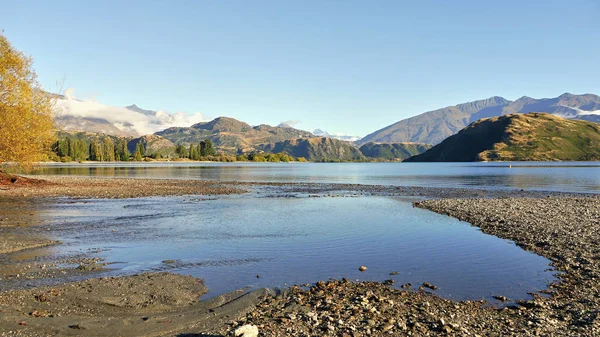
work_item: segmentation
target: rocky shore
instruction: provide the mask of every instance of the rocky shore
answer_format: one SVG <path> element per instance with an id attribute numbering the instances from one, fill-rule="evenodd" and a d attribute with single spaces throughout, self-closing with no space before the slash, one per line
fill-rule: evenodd
<path id="1" fill-rule="evenodd" d="M 278 297 L 270 297 L 254 311 L 220 332 L 226 336 L 237 327 L 246 324 L 256 325 L 265 336 L 378 336 L 401 335 L 424 336 L 446 335 L 463 336 L 600 336 L 600 231 L 600 197 L 548 197 L 539 198 L 453 199 L 431 200 L 415 203 L 416 206 L 452 216 L 471 223 L 487 233 L 511 240 L 523 248 L 548 258 L 560 273 L 560 283 L 550 285 L 547 295 L 534 294 L 534 300 L 520 301 L 515 305 L 499 309 L 488 306 L 481 302 L 452 302 L 428 293 L 422 285 L 417 292 L 394 288 L 387 284 L 367 282 L 353 283 L 345 280 L 321 282 L 307 290 L 295 288 Z"/>
<path id="2" fill-rule="evenodd" d="M 55 335 L 104 336 L 119 335 L 144 336 L 233 336 L 236 329 L 248 325 L 257 326 L 261 336 L 446 336 L 600 336 L 600 231 L 600 197 L 521 191 L 499 191 L 323 184 L 282 184 L 163 180 L 44 177 L 44 185 L 28 184 L 20 187 L 4 186 L 0 189 L 0 249 L 0 266 L 4 273 L 22 273 L 31 277 L 48 277 L 48 273 L 74 273 L 84 278 L 93 277 L 94 268 L 86 270 L 86 265 L 96 266 L 96 261 L 84 256 L 75 261 L 84 267 L 75 271 L 53 268 L 44 269 L 44 260 L 26 266 L 10 259 L 13 252 L 56 243 L 41 237 L 28 237 L 26 228 L 41 221 L 26 209 L 41 197 L 102 198 L 117 198 L 168 195 L 254 193 L 258 197 L 294 197 L 300 194 L 317 197 L 330 197 L 354 195 L 417 196 L 427 199 L 414 205 L 467 221 L 486 233 L 510 240 L 525 249 L 548 258 L 559 273 L 560 283 L 552 284 L 546 294 L 535 294 L 533 299 L 498 309 L 480 301 L 455 302 L 435 296 L 435 285 L 423 284 L 401 286 L 390 281 L 382 283 L 333 280 L 318 283 L 309 288 L 295 287 L 276 293 L 263 290 L 246 294 L 242 292 L 223 295 L 209 301 L 196 301 L 206 290 L 201 281 L 192 277 L 163 273 L 88 280 L 51 286 L 0 292 L 0 335 L 37 336 Z M 5 278 L 3 290 L 13 287 Z"/>

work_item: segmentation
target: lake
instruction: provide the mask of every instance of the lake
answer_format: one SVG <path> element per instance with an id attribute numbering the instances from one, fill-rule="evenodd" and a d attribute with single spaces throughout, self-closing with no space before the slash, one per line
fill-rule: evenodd
<path id="1" fill-rule="evenodd" d="M 82 252 L 100 248 L 98 255 L 115 264 L 103 275 L 118 275 L 149 271 L 168 271 L 187 274 L 203 278 L 210 290 L 208 297 L 240 288 L 281 287 L 343 277 L 353 280 L 396 281 L 395 286 L 410 282 L 416 288 L 425 281 L 438 286 L 437 295 L 458 300 L 492 299 L 493 294 L 515 299 L 529 298 L 528 293 L 546 289 L 549 283 L 556 281 L 547 259 L 525 251 L 508 241 L 484 234 L 470 224 L 425 210 L 411 207 L 416 198 L 339 195 L 332 197 L 312 198 L 302 194 L 274 198 L 275 193 L 262 194 L 257 190 L 245 195 L 209 197 L 163 197 L 116 200 L 59 200 L 44 207 L 41 215 L 49 226 L 48 234 L 66 243 L 53 248 L 57 254 Z M 445 164 L 355 163 L 330 164 L 302 163 L 261 164 L 247 163 L 119 163 L 115 164 L 54 164 L 43 167 L 37 174 L 78 175 L 116 177 L 199 179 L 234 181 L 337 183 L 502 189 L 522 189 L 595 193 L 600 191 L 600 163 L 551 164 L 511 163 L 451 163 Z M 366 273 L 357 270 L 362 264 L 368 267 Z"/>
<path id="2" fill-rule="evenodd" d="M 600 162 L 568 162 L 535 163 L 527 162 L 501 163 L 318 163 L 200 163 L 178 162 L 157 162 L 149 163 L 48 164 L 42 167 L 36 174 L 155 178 L 197 179 L 232 181 L 291 182 L 370 184 L 381 185 L 499 189 L 519 189 L 593 193 L 600 193 Z"/>

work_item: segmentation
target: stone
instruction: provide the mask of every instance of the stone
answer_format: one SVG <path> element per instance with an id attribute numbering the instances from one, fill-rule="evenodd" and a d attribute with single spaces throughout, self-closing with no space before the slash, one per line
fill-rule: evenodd
<path id="1" fill-rule="evenodd" d="M 359 271 L 363 272 L 367 270 L 367 267 L 365 266 L 360 266 L 359 269 Z"/>
<path id="2" fill-rule="evenodd" d="M 258 327 L 253 325 L 244 325 L 240 327 L 235 330 L 234 335 L 237 337 L 257 337 L 259 333 Z"/>

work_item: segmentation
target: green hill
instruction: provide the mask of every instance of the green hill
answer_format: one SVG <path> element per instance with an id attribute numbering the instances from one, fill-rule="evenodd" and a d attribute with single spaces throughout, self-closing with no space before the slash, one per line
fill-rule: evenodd
<path id="1" fill-rule="evenodd" d="M 405 161 L 412 162 L 457 162 L 480 161 L 583 161 L 600 160 L 600 124 L 579 120 L 571 120 L 545 113 L 531 113 L 527 114 L 510 114 L 505 116 L 482 119 L 471 124 L 455 135 L 451 136 L 439 144 L 422 154 L 414 156 Z"/>
<path id="2" fill-rule="evenodd" d="M 325 162 L 356 161 L 362 161 L 366 160 L 365 156 L 361 153 L 359 149 L 346 142 L 337 139 L 321 137 L 314 137 L 312 138 L 294 139 L 276 143 L 263 145 L 261 149 L 267 152 L 278 153 L 283 152 L 297 158 L 302 157 L 310 161 Z"/>
<path id="3" fill-rule="evenodd" d="M 375 159 L 396 160 L 403 160 L 410 157 L 424 152 L 431 148 L 431 145 L 427 144 L 413 143 L 384 143 L 382 144 L 371 142 L 360 147 L 360 151 L 367 157 Z"/>

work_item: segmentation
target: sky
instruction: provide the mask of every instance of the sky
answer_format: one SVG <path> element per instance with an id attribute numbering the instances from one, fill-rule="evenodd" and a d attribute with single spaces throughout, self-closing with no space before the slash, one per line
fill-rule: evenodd
<path id="1" fill-rule="evenodd" d="M 600 2 L 595 0 L 417 1 L 311 1 L 307 0 L 145 1 L 59 1 L 1 0 L 0 29 L 16 48 L 33 57 L 35 70 L 43 87 L 51 91 L 70 88 L 76 96 L 116 106 L 136 104 L 142 108 L 210 117 L 229 116 L 253 125 L 297 121 L 296 127 L 310 131 L 320 128 L 329 132 L 363 136 L 390 124 L 426 111 L 493 96 L 501 96 L 513 100 L 525 95 L 537 98 L 554 97 L 566 92 L 600 94 L 600 20 Z"/>

